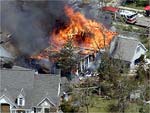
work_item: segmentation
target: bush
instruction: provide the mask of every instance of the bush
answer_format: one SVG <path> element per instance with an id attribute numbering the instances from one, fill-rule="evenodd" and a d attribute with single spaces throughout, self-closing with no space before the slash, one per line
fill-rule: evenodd
<path id="1" fill-rule="evenodd" d="M 149 113 L 150 112 L 149 107 L 150 106 L 143 106 L 139 108 L 139 113 Z"/>
<path id="2" fill-rule="evenodd" d="M 79 111 L 79 107 L 78 106 L 74 106 L 69 102 L 63 102 L 60 106 L 61 110 L 65 113 L 75 113 Z"/>
<path id="3" fill-rule="evenodd" d="M 101 91 L 102 95 L 110 96 L 111 90 L 111 86 L 110 88 L 109 84 L 105 83 L 102 83 L 101 86 Z"/>
<path id="4" fill-rule="evenodd" d="M 113 112 L 118 112 L 119 110 L 118 106 L 113 104 L 109 104 L 108 107 L 108 112 L 115 113 Z"/>
<path id="5" fill-rule="evenodd" d="M 148 101 L 150 100 L 150 87 L 147 87 L 145 93 L 145 100 Z"/>
<path id="6" fill-rule="evenodd" d="M 136 0 L 136 6 L 146 6 L 148 4 L 147 0 Z"/>
<path id="7" fill-rule="evenodd" d="M 12 68 L 13 67 L 13 63 L 11 62 L 6 62 L 8 63 L 4 63 L 3 66 L 3 67 L 8 68 Z"/>

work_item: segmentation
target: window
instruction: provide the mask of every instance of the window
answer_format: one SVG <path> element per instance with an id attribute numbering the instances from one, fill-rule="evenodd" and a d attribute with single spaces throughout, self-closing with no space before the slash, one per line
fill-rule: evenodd
<path id="1" fill-rule="evenodd" d="M 137 13 L 129 16 L 126 17 L 131 18 L 136 17 Z"/>
<path id="2" fill-rule="evenodd" d="M 15 110 L 11 110 L 13 111 L 10 113 L 16 113 Z"/>
<path id="3" fill-rule="evenodd" d="M 19 98 L 19 105 L 22 105 L 23 103 L 23 98 Z"/>
<path id="4" fill-rule="evenodd" d="M 30 113 L 29 109 L 28 111 L 27 109 L 26 113 Z"/>
<path id="5" fill-rule="evenodd" d="M 25 111 L 23 110 L 17 110 L 17 113 L 25 113 Z"/>
<path id="6" fill-rule="evenodd" d="M 45 108 L 44 111 L 44 113 L 50 113 L 50 109 L 49 108 Z"/>
<path id="7" fill-rule="evenodd" d="M 18 106 L 24 106 L 25 105 L 25 101 L 24 98 L 20 97 L 22 98 L 18 98 L 17 101 Z"/>

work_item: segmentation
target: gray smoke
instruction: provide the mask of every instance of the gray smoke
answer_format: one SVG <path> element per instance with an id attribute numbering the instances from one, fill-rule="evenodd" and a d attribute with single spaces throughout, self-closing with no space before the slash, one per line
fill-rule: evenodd
<path id="1" fill-rule="evenodd" d="M 41 1 L 33 0 L 2 0 L 0 1 L 1 5 L 1 31 L 4 32 L 8 32 L 12 34 L 15 46 L 18 48 L 21 54 L 31 55 L 32 54 L 35 52 L 38 52 L 47 46 L 48 46 L 49 38 L 51 31 L 52 33 L 53 28 L 57 26 L 58 19 L 62 21 L 58 23 L 65 23 L 66 19 L 65 13 L 64 12 L 64 8 L 65 2 L 61 0 L 39 0 Z"/>
<path id="2" fill-rule="evenodd" d="M 48 46 L 49 38 L 51 33 L 54 28 L 58 28 L 58 29 L 64 26 L 67 22 L 67 18 L 64 12 L 64 5 L 69 4 L 75 11 L 79 11 L 89 18 L 102 22 L 104 25 L 109 26 L 106 24 L 111 23 L 109 16 L 105 17 L 104 15 L 99 13 L 99 9 L 97 6 L 93 5 L 86 5 L 81 8 L 81 4 L 82 4 L 81 0 L 30 0 L 2 0 L 0 1 L 1 5 L 1 9 L 0 7 L 1 15 L 1 24 L 0 22 L 2 32 L 8 32 L 12 34 L 13 40 L 15 45 L 19 50 L 21 54 L 32 55 L 30 54 L 35 54 L 39 52 Z"/>

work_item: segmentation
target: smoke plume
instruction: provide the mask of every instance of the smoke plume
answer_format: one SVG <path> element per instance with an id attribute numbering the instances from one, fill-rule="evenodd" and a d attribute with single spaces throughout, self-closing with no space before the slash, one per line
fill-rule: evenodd
<path id="1" fill-rule="evenodd" d="M 4 32 L 8 32 L 12 34 L 15 45 L 19 50 L 21 54 L 31 55 L 32 54 L 38 52 L 44 48 L 48 45 L 50 33 L 52 32 L 53 28 L 58 26 L 57 22 L 61 20 L 62 21 L 58 23 L 65 23 L 66 19 L 66 17 L 64 11 L 64 5 L 66 4 L 64 1 L 60 0 L 61 1 L 53 0 L 41 0 L 39 1 L 35 0 L 29 1 L 31 0 L 3 0 L 0 2 L 1 4 L 1 31 Z"/>
<path id="2" fill-rule="evenodd" d="M 0 22 L 2 32 L 8 32 L 12 35 L 14 44 L 21 54 L 26 55 L 30 55 L 38 53 L 49 45 L 48 42 L 49 42 L 50 34 L 55 27 L 56 31 L 63 27 L 67 24 L 68 20 L 68 19 L 64 11 L 64 7 L 66 4 L 70 6 L 76 11 L 82 12 L 86 17 L 97 20 L 97 21 L 102 22 L 105 26 L 109 26 L 106 24 L 111 23 L 110 19 L 103 14 L 99 14 L 99 9 L 98 7 L 94 5 L 97 9 L 93 8 L 88 5 L 83 6 L 85 7 L 80 8 L 80 1 L 73 2 L 75 1 L 73 0 L 0 0 L 1 6 L 0 10 L 1 14 L 1 24 Z"/>

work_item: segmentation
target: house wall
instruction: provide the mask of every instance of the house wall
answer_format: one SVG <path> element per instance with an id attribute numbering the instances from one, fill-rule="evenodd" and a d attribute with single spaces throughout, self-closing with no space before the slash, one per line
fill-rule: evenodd
<path id="1" fill-rule="evenodd" d="M 38 108 L 36 108 L 36 113 L 44 113 L 44 109 L 47 108 L 49 108 L 50 110 L 51 104 L 46 100 L 44 101 L 40 104 Z"/>
<path id="2" fill-rule="evenodd" d="M 111 56 L 112 54 L 113 56 L 113 53 L 115 50 L 117 42 L 117 37 L 116 37 L 114 38 L 113 38 L 110 44 L 109 52 Z"/>
<path id="3" fill-rule="evenodd" d="M 130 65 L 130 68 L 133 69 L 135 68 L 135 60 L 141 57 L 141 55 L 145 55 L 146 51 L 146 48 L 143 47 L 143 45 L 139 44 L 136 49 L 134 55 L 132 59 L 132 61 Z"/>
<path id="4" fill-rule="evenodd" d="M 89 56 L 86 57 L 80 61 L 80 70 L 81 72 L 85 70 L 89 67 L 90 61 Z"/>
<path id="5" fill-rule="evenodd" d="M 3 98 L 0 99 L 0 105 L 3 104 L 9 104 L 10 106 L 10 110 L 11 110 L 13 106 L 12 106 L 10 102 L 9 103 L 7 99 L 3 97 Z M 1 110 L 0 109 L 0 111 L 1 111 Z"/>
<path id="6" fill-rule="evenodd" d="M 59 98 L 60 94 L 60 82 L 58 85 L 58 93 L 57 95 Z"/>
<path id="7" fill-rule="evenodd" d="M 90 54 L 86 56 L 83 58 L 82 59 L 79 64 L 79 68 L 81 68 L 77 71 L 82 72 L 88 69 L 92 69 L 95 64 L 94 65 L 95 62 L 100 63 L 100 59 L 101 59 L 99 54 L 97 53 L 92 53 L 94 54 Z"/>

